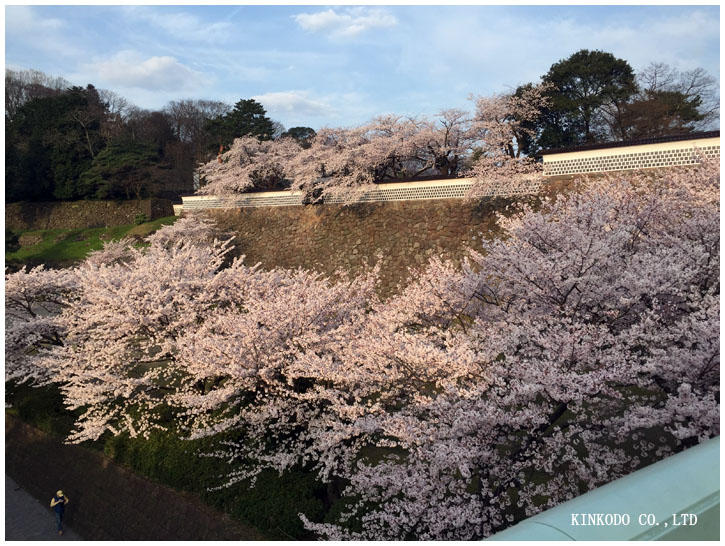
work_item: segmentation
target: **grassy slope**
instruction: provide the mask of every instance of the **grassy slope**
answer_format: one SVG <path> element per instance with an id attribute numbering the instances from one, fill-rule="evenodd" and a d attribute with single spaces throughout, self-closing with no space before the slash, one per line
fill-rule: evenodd
<path id="1" fill-rule="evenodd" d="M 39 242 L 29 246 L 21 247 L 18 251 L 5 254 L 6 265 L 12 268 L 17 268 L 23 265 L 33 266 L 44 264 L 50 267 L 65 267 L 81 261 L 89 252 L 101 249 L 105 241 L 117 240 L 123 237 L 144 237 L 154 232 L 162 226 L 171 224 L 177 219 L 174 215 L 138 225 L 134 224 L 99 228 L 39 230 L 19 233 L 23 236 L 40 238 Z"/>

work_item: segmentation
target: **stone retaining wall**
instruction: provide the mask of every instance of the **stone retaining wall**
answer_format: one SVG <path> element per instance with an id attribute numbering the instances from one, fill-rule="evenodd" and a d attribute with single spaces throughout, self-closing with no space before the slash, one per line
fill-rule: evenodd
<path id="1" fill-rule="evenodd" d="M 170 200 L 161 199 L 146 199 L 127 201 L 83 201 L 61 202 L 22 202 L 6 204 L 5 213 L 5 226 L 15 231 L 55 229 L 70 229 L 100 227 L 133 224 L 139 214 L 150 220 L 175 214 Z"/>
<path id="2" fill-rule="evenodd" d="M 205 211 L 223 228 L 234 232 L 240 254 L 246 255 L 245 263 L 252 265 L 260 262 L 265 269 L 276 267 L 313 269 L 329 275 L 342 268 L 353 274 L 361 272 L 367 264 L 375 263 L 377 254 L 382 256 L 382 294 L 389 294 L 410 277 L 409 268 L 421 268 L 435 255 L 460 261 L 469 246 L 475 246 L 482 236 L 491 237 L 496 233 L 495 214 L 503 211 L 513 202 L 527 197 L 488 199 L 476 201 L 456 199 L 362 203 L 347 206 L 332 205 L 215 209 Z"/>

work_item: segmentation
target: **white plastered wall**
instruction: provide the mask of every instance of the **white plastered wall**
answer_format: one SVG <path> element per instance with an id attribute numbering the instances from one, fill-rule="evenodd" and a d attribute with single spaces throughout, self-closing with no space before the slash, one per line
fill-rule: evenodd
<path id="1" fill-rule="evenodd" d="M 720 141 L 719 137 L 710 138 L 686 140 L 621 147 L 577 151 L 543 155 L 544 175 L 551 176 L 638 169 L 657 168 L 692 164 L 698 161 L 697 152 L 711 158 L 719 158 Z"/>

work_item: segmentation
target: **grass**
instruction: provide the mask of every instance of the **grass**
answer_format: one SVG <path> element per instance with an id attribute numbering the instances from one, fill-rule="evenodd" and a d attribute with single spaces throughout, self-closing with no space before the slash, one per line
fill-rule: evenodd
<path id="1" fill-rule="evenodd" d="M 144 238 L 164 225 L 170 225 L 176 220 L 177 216 L 168 216 L 137 225 L 133 224 L 117 226 L 79 229 L 60 229 L 27 231 L 18 233 L 26 238 L 33 237 L 38 239 L 37 243 L 22 247 L 14 252 L 6 252 L 5 256 L 6 264 L 10 269 L 17 269 L 24 265 L 35 266 L 42 264 L 57 268 L 70 266 L 84 259 L 90 252 L 101 249 L 106 241 L 120 239 L 124 237 Z"/>

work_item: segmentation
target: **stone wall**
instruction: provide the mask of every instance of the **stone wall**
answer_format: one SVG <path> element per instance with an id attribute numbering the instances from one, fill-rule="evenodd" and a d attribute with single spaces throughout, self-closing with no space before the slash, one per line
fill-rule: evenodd
<path id="1" fill-rule="evenodd" d="M 143 214 L 150 220 L 174 214 L 171 201 L 163 199 L 147 199 L 139 201 L 83 201 L 61 202 L 27 202 L 11 203 L 6 205 L 5 216 L 6 227 L 16 231 L 22 231 L 48 229 L 70 229 L 113 226 L 118 225 L 133 224 L 137 216 Z"/>
<path id="2" fill-rule="evenodd" d="M 397 285 L 410 277 L 409 268 L 422 268 L 434 254 L 459 261 L 466 253 L 465 249 L 484 237 L 495 235 L 495 214 L 505 210 L 515 199 L 497 198 L 478 201 L 448 199 L 363 203 L 348 206 L 336 205 L 317 205 L 206 210 L 206 214 L 215 219 L 222 229 L 232 230 L 236 235 L 239 252 L 246 255 L 245 263 L 252 265 L 260 262 L 265 269 L 276 267 L 313 269 L 328 274 L 341 267 L 353 274 L 362 271 L 366 264 L 374 263 L 378 254 L 382 256 L 382 280 L 381 293 L 388 294 L 395 291 Z"/>

